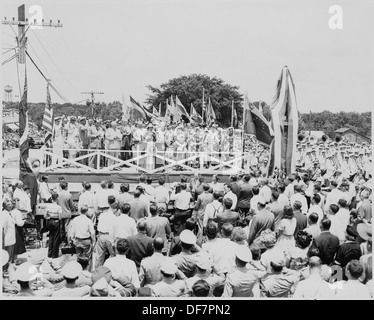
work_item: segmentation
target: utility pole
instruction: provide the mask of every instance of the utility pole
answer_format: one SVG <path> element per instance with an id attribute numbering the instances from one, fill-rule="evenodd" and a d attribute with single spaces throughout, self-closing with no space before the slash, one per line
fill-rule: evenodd
<path id="1" fill-rule="evenodd" d="M 26 58 L 26 54 L 27 40 L 26 33 L 30 26 L 37 26 L 56 27 L 60 27 L 64 26 L 60 23 L 59 19 L 57 23 L 53 23 L 51 19 L 50 22 L 44 22 L 43 18 L 41 23 L 35 20 L 30 22 L 26 17 L 25 8 L 24 4 L 18 7 L 18 21 L 13 16 L 12 20 L 7 20 L 6 16 L 2 23 L 2 24 L 9 25 L 18 25 L 18 37 L 16 37 L 17 44 L 19 50 L 17 59 L 19 64 L 25 64 Z M 29 27 L 25 30 L 25 26 Z"/>
<path id="2" fill-rule="evenodd" d="M 94 94 L 105 94 L 102 92 L 88 91 L 90 92 L 81 92 L 81 94 L 90 94 L 91 98 L 91 100 L 89 99 L 87 99 L 86 104 L 87 106 L 91 106 L 92 117 L 94 117 L 94 107 L 99 105 L 100 103 L 101 102 L 96 102 Z"/>

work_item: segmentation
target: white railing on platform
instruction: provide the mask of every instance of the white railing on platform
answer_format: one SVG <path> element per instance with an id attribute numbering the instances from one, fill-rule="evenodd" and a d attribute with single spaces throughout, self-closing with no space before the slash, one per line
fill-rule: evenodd
<path id="1" fill-rule="evenodd" d="M 135 172 L 151 174 L 156 173 L 193 173 L 197 172 L 210 174 L 219 173 L 238 173 L 248 171 L 252 155 L 251 153 L 229 152 L 202 152 L 162 150 L 157 150 L 154 148 L 147 148 L 147 150 L 137 151 L 85 149 L 76 150 L 74 149 L 67 149 L 45 148 L 43 151 L 43 162 L 41 165 L 41 171 L 46 172 L 69 168 L 75 168 L 78 172 L 107 173 L 117 169 L 123 172 Z M 63 156 L 63 152 L 67 153 L 71 156 L 67 158 Z M 74 156 L 79 152 L 78 157 Z"/>

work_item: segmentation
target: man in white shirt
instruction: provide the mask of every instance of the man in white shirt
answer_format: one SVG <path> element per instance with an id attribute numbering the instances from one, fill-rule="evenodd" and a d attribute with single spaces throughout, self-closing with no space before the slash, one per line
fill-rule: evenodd
<path id="1" fill-rule="evenodd" d="M 233 230 L 233 226 L 229 223 L 224 223 L 221 230 L 222 238 L 212 245 L 208 252 L 211 256 L 213 261 L 213 268 L 216 274 L 225 274 L 230 273 L 235 270 L 236 265 L 235 264 L 235 253 L 239 245 L 236 243 L 230 240 L 231 235 Z"/>
<path id="2" fill-rule="evenodd" d="M 128 183 L 124 183 L 120 185 L 120 192 L 116 197 L 117 200 L 120 208 L 126 203 L 130 203 L 133 199 L 134 198 L 129 192 L 130 187 Z"/>
<path id="3" fill-rule="evenodd" d="M 223 197 L 224 191 L 224 185 L 218 181 L 221 180 L 218 178 L 216 174 L 212 176 L 212 182 L 210 184 L 213 190 L 213 192 L 215 191 L 219 192 Z"/>
<path id="4" fill-rule="evenodd" d="M 322 268 L 322 262 L 320 258 L 316 256 L 312 256 L 314 257 L 309 258 L 309 264 L 310 276 L 308 279 L 300 281 L 297 286 L 295 292 L 293 296 L 294 299 L 317 300 L 335 300 L 334 292 L 329 286 L 328 282 L 324 281 L 321 276 Z"/>
<path id="5" fill-rule="evenodd" d="M 323 220 L 324 214 L 324 213 L 322 209 L 319 204 L 320 204 L 321 198 L 319 194 L 314 194 L 312 198 L 311 199 L 311 205 L 307 214 L 307 218 L 313 212 L 318 214 L 318 223 Z"/>
<path id="6" fill-rule="evenodd" d="M 79 197 L 78 204 L 78 211 L 80 211 L 82 207 L 86 206 L 88 210 L 87 215 L 94 223 L 96 221 L 95 210 L 95 196 L 91 191 L 91 185 L 90 183 L 86 183 L 84 187 L 85 191 L 86 192 L 81 193 Z"/>
<path id="7" fill-rule="evenodd" d="M 268 203 L 270 202 L 272 197 L 272 193 L 271 188 L 267 185 L 269 184 L 269 180 L 266 178 L 265 177 L 262 181 L 262 187 L 260 189 L 260 194 L 259 192 L 260 197 L 261 197 Z"/>
<path id="8" fill-rule="evenodd" d="M 117 253 L 115 257 L 110 257 L 105 261 L 104 266 L 111 270 L 113 280 L 117 280 L 120 282 L 124 280 L 130 281 L 134 286 L 136 288 L 140 288 L 139 276 L 136 267 L 135 262 L 131 260 L 126 257 L 127 254 L 130 249 L 129 243 L 128 243 L 127 239 L 121 239 L 117 241 L 116 249 L 116 253 Z"/>
<path id="9" fill-rule="evenodd" d="M 278 189 L 279 194 L 278 201 L 280 205 L 284 208 L 284 206 L 289 205 L 289 199 L 285 194 L 286 185 L 284 183 L 280 183 L 282 184 L 279 184 Z"/>
<path id="10" fill-rule="evenodd" d="M 115 256 L 114 245 L 114 240 L 115 228 L 117 221 L 116 217 L 114 214 L 111 208 L 101 213 L 98 223 L 97 227 L 98 235 L 96 247 L 97 251 L 96 263 L 96 267 L 103 265 L 105 259 L 105 255 L 108 251 L 111 257 Z M 108 203 L 115 203 L 115 198 L 111 195 L 108 199 Z"/>
<path id="11" fill-rule="evenodd" d="M 99 219 L 101 213 L 109 209 L 108 198 L 110 191 L 108 191 L 107 186 L 107 181 L 103 180 L 100 184 L 101 188 L 99 191 L 95 192 L 95 207 L 97 218 Z"/>
<path id="12" fill-rule="evenodd" d="M 24 186 L 23 182 L 19 181 L 16 184 L 16 188 L 13 194 L 13 199 L 19 199 L 18 209 L 24 214 L 26 214 L 32 211 L 31 206 L 31 200 L 29 196 L 24 190 Z"/>
<path id="13" fill-rule="evenodd" d="M 313 212 L 309 214 L 308 219 L 308 227 L 304 229 L 308 234 L 312 235 L 313 239 L 314 239 L 319 236 L 321 232 L 318 221 L 319 221 L 319 217 L 317 213 Z"/>
<path id="14" fill-rule="evenodd" d="M 325 208 L 325 212 L 329 208 L 331 204 L 335 204 L 337 205 L 339 200 L 343 198 L 344 198 L 344 196 L 343 192 L 337 189 L 338 185 L 336 181 L 332 180 L 334 181 L 331 181 L 330 186 L 331 191 L 327 194 L 326 199 Z"/>
<path id="15" fill-rule="evenodd" d="M 48 185 L 48 180 L 47 176 L 43 176 L 41 177 L 41 181 L 39 184 L 39 189 L 40 199 L 42 203 L 50 202 L 51 200 L 51 192 Z"/>
<path id="16" fill-rule="evenodd" d="M 86 257 L 90 258 L 92 251 L 92 246 L 95 240 L 95 232 L 93 222 L 87 217 L 88 209 L 86 205 L 80 207 L 80 215 L 71 221 L 70 233 L 69 238 L 73 241 L 77 251 L 78 257 L 86 256 Z"/>
<path id="17" fill-rule="evenodd" d="M 345 230 L 350 221 L 350 213 L 348 209 L 347 208 L 347 201 L 344 199 L 340 199 L 338 202 L 339 210 L 336 214 L 335 216 L 339 223 L 341 229 Z"/>
<path id="18" fill-rule="evenodd" d="M 301 210 L 302 213 L 306 215 L 308 210 L 308 206 L 307 201 L 305 196 L 301 194 L 302 190 L 303 189 L 299 186 L 301 185 L 295 185 L 294 188 L 294 194 L 291 196 L 290 201 L 292 207 L 295 202 L 296 201 L 300 201 L 302 205 Z"/>
<path id="19" fill-rule="evenodd" d="M 120 209 L 122 214 L 116 217 L 115 219 L 116 221 L 114 229 L 114 238 L 116 243 L 121 239 L 127 239 L 128 236 L 132 236 L 136 234 L 137 233 L 136 224 L 135 220 L 129 216 L 130 214 L 131 208 L 130 204 L 126 203 L 120 207 Z"/>
<path id="20" fill-rule="evenodd" d="M 231 210 L 235 210 L 237 203 L 238 198 L 237 198 L 236 194 L 232 192 L 231 184 L 229 183 L 225 183 L 224 186 L 224 190 L 225 194 L 223 200 L 226 198 L 230 198 L 232 200 L 233 204 L 231 208 Z"/>
<path id="21" fill-rule="evenodd" d="M 164 186 L 165 182 L 165 179 L 162 177 L 160 177 L 158 181 L 159 185 L 159 186 L 155 188 L 154 192 L 155 200 L 157 207 L 162 209 L 166 211 L 167 209 L 167 205 L 169 202 L 169 197 L 170 199 L 169 193 L 169 189 Z"/>
<path id="22" fill-rule="evenodd" d="M 294 176 L 290 176 L 285 180 L 286 186 L 284 193 L 287 197 L 289 200 L 291 197 L 294 193 L 294 184 L 293 182 L 295 181 L 293 177 Z"/>
<path id="23" fill-rule="evenodd" d="M 258 186 L 254 186 L 252 190 L 253 194 L 253 196 L 250 201 L 250 211 L 252 215 L 254 215 L 258 213 L 258 202 L 261 198 L 262 199 L 259 194 L 260 189 L 259 188 Z"/>
<path id="24" fill-rule="evenodd" d="M 224 208 L 222 204 L 219 200 L 221 196 L 220 192 L 216 191 L 214 192 L 213 193 L 213 202 L 210 203 L 206 206 L 204 215 L 203 220 L 203 227 L 206 228 L 208 223 L 208 221 L 210 221 L 217 217 L 218 214 L 223 212 Z"/>
<path id="25" fill-rule="evenodd" d="M 341 225 L 339 220 L 337 219 L 336 214 L 339 210 L 339 206 L 335 204 L 331 204 L 328 211 L 326 212 L 327 214 L 328 220 L 329 218 L 331 222 L 330 233 L 338 237 L 340 242 L 341 243 L 345 241 L 345 232 L 346 228 L 343 229 Z"/>
<path id="26" fill-rule="evenodd" d="M 341 288 L 337 287 L 336 292 L 336 300 L 371 300 L 371 296 L 368 287 L 361 283 L 359 279 L 363 272 L 363 267 L 359 261 L 354 259 L 350 261 L 347 265 L 345 269 L 345 274 L 349 281 L 343 282 Z"/>

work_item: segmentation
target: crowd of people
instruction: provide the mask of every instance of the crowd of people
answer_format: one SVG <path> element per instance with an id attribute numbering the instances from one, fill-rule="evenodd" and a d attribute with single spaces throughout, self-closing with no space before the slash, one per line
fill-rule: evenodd
<path id="1" fill-rule="evenodd" d="M 3 132 L 2 139 L 2 149 L 5 150 L 10 150 L 18 147 L 19 145 L 19 134 L 14 132 Z"/>
<path id="2" fill-rule="evenodd" d="M 365 165 L 352 176 L 351 166 L 343 164 L 330 176 L 312 161 L 309 169 L 307 157 L 318 152 L 307 149 L 301 165 L 302 169 L 286 176 L 280 174 L 268 177 L 262 173 L 259 165 L 250 169 L 247 174 L 231 175 L 229 182 L 221 183 L 219 176 L 214 175 L 210 181 L 196 173 L 190 180 L 183 175 L 178 183 L 166 185 L 163 176 L 156 180 L 149 176 L 142 175 L 132 191 L 129 184 L 124 183 L 117 189 L 112 181 L 101 181 L 99 190 L 93 192 L 91 183 L 83 182 L 77 205 L 73 202 L 67 181 L 62 176 L 57 187 L 49 188 L 48 176 L 41 176 L 39 184 L 39 201 L 46 205 L 40 235 L 48 235 L 48 250 L 36 249 L 25 259 L 18 259 L 18 255 L 26 252 L 23 232 L 27 215 L 31 210 L 27 187 L 20 181 L 12 187 L 4 187 L 1 221 L 3 238 L 3 295 L 12 296 L 76 297 L 93 296 L 126 297 L 140 296 L 169 297 L 227 297 L 318 299 L 371 299 L 373 295 L 372 268 L 372 174 Z M 363 156 L 359 150 L 357 159 Z"/>

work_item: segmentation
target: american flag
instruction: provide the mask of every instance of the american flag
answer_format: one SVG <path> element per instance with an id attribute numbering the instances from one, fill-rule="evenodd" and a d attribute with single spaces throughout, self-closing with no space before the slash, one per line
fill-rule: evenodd
<path id="1" fill-rule="evenodd" d="M 50 148 L 52 145 L 53 124 L 53 110 L 51 106 L 51 99 L 49 89 L 49 83 L 47 86 L 47 96 L 42 125 L 42 127 L 45 131 L 45 136 L 44 143 L 45 147 Z"/>
<path id="2" fill-rule="evenodd" d="M 206 122 L 208 126 L 212 124 L 216 121 L 216 117 L 211 101 L 209 96 L 208 107 L 205 114 L 206 116 Z"/>
<path id="3" fill-rule="evenodd" d="M 20 175 L 25 172 L 32 172 L 27 160 L 29 156 L 29 143 L 28 139 L 29 133 L 28 117 L 27 94 L 27 75 L 25 70 L 25 76 L 24 91 L 20 102 L 19 109 L 19 129 L 20 139 L 19 143 L 20 153 Z"/>

